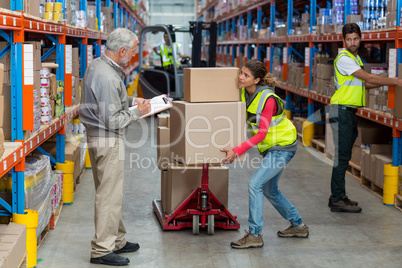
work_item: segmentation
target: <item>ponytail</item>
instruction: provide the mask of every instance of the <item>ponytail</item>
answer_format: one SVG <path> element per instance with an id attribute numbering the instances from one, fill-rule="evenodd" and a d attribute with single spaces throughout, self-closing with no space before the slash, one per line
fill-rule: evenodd
<path id="1" fill-rule="evenodd" d="M 265 76 L 258 84 L 263 86 L 267 86 L 274 87 L 277 82 L 273 76 L 273 74 L 269 73 L 268 72 Z"/>

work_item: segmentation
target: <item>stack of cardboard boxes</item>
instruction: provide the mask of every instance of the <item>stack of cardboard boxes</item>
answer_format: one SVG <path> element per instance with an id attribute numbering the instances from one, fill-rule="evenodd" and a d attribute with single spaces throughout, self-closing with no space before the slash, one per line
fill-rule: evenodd
<path id="1" fill-rule="evenodd" d="M 300 88 L 304 88 L 304 70 L 305 72 L 304 64 L 302 63 L 291 63 L 289 64 L 288 65 L 288 78 L 287 83 L 296 87 Z"/>
<path id="2" fill-rule="evenodd" d="M 361 168 L 361 176 L 374 183 L 381 188 L 383 187 L 384 179 L 384 165 L 392 163 L 392 145 L 390 144 L 392 141 L 392 129 L 378 124 L 361 122 L 358 125 L 358 136 L 352 149 L 352 156 L 350 161 Z M 335 146 L 332 129 L 329 123 L 329 116 L 327 112 L 326 117 L 325 139 L 326 153 L 328 158 L 333 159 L 335 152 Z"/>
<path id="3" fill-rule="evenodd" d="M 387 0 L 387 5 L 386 24 L 386 28 L 394 28 L 395 30 L 396 24 L 396 18 L 398 14 L 400 16 L 401 12 L 397 12 L 397 0 Z"/>
<path id="4" fill-rule="evenodd" d="M 303 13 L 301 17 L 302 18 L 301 20 L 300 27 L 300 31 L 302 35 L 309 34 L 310 28 L 310 14 L 308 13 Z M 296 34 L 298 34 L 298 29 L 296 29 Z"/>
<path id="5" fill-rule="evenodd" d="M 245 104 L 239 101 L 238 79 L 238 68 L 190 68 L 184 70 L 184 101 L 175 101 L 170 111 L 170 118 L 159 116 L 158 121 L 158 165 L 161 170 L 161 188 L 162 206 L 165 213 L 170 214 L 195 189 L 201 185 L 202 163 L 209 163 L 209 186 L 214 195 L 227 207 L 228 203 L 228 168 L 219 164 L 226 154 L 219 150 L 223 148 L 233 148 L 245 141 L 246 122 L 245 117 L 246 113 Z"/>
<path id="6" fill-rule="evenodd" d="M 79 104 L 80 100 L 80 68 L 79 55 L 79 51 L 78 47 L 73 47 L 72 50 L 72 87 L 73 101 L 72 103 L 76 105 Z"/>
<path id="7" fill-rule="evenodd" d="M 335 93 L 335 89 L 333 85 L 334 77 L 334 71 L 333 58 L 321 57 L 314 57 L 313 61 L 312 76 L 312 89 L 316 91 L 319 94 L 331 97 Z"/>

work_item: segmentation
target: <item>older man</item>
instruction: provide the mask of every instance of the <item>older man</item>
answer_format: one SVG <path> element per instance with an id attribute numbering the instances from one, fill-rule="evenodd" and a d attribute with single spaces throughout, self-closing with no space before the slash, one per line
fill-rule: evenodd
<path id="1" fill-rule="evenodd" d="M 120 266 L 129 264 L 129 259 L 116 254 L 133 252 L 139 249 L 139 244 L 125 241 L 126 232 L 121 215 L 123 195 L 124 171 L 124 150 L 123 137 L 129 125 L 137 120 L 142 115 L 151 111 L 149 101 L 137 97 L 135 101 L 138 106 L 135 110 L 128 110 L 129 105 L 128 98 L 124 81 L 125 75 L 121 66 L 127 65 L 135 53 L 137 47 L 138 39 L 134 33 L 124 28 L 118 28 L 109 35 L 106 44 L 107 48 L 105 54 L 91 62 L 84 76 L 80 110 L 80 120 L 86 126 L 89 151 L 92 168 L 96 193 L 95 198 L 95 234 L 91 244 L 92 248 L 90 262 L 95 264 L 116 265 Z"/>

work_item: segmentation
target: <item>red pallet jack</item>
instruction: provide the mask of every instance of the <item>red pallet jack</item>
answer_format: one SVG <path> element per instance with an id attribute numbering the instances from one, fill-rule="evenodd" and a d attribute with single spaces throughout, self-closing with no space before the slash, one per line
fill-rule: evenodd
<path id="1" fill-rule="evenodd" d="M 230 229 L 239 229 L 240 225 L 237 221 L 237 216 L 230 213 L 210 190 L 209 187 L 209 179 L 208 174 L 209 164 L 203 164 L 202 177 L 201 186 L 197 187 L 171 214 L 164 214 L 160 200 L 153 200 L 153 205 L 154 211 L 158 218 L 163 230 L 179 230 L 183 228 L 193 228 L 193 234 L 199 234 L 199 227 L 208 228 L 208 234 L 213 235 L 215 228 Z"/>

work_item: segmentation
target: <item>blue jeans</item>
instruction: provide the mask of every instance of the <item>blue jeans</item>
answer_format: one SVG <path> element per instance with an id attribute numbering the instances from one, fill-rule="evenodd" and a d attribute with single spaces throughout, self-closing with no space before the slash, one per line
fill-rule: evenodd
<path id="1" fill-rule="evenodd" d="M 289 220 L 292 226 L 296 226 L 304 222 L 296 209 L 278 189 L 278 182 L 283 170 L 287 164 L 292 159 L 296 152 L 282 151 L 269 151 L 263 159 L 260 165 L 251 178 L 248 185 L 249 189 L 249 217 L 248 221 L 249 225 L 249 232 L 253 234 L 261 234 L 264 222 L 263 217 L 264 196 L 268 199 L 275 208 L 285 219 Z"/>

